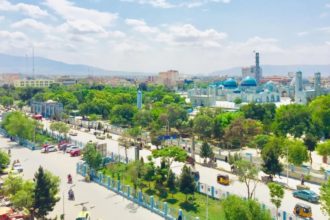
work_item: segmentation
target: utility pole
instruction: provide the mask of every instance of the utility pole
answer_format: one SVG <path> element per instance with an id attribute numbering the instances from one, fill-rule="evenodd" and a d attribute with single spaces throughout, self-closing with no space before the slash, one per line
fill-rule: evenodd
<path id="1" fill-rule="evenodd" d="M 34 46 L 32 46 L 33 57 L 32 62 L 33 66 L 32 67 L 33 77 L 35 80 L 35 59 L 34 50 Z"/>

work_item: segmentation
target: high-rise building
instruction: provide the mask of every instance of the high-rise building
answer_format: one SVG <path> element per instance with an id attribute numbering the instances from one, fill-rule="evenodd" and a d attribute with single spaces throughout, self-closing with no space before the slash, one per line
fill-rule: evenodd
<path id="1" fill-rule="evenodd" d="M 320 96 L 322 94 L 321 85 L 321 74 L 320 72 L 316 72 L 314 75 L 314 85 L 315 97 Z"/>
<path id="2" fill-rule="evenodd" d="M 142 91 L 140 90 L 138 90 L 137 95 L 137 108 L 140 109 L 142 108 Z"/>

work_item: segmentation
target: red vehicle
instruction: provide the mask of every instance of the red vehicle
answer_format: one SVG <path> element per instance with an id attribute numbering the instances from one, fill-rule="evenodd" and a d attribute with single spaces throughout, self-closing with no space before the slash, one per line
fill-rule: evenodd
<path id="1" fill-rule="evenodd" d="M 42 115 L 38 114 L 36 114 L 32 116 L 33 119 L 38 120 L 42 120 Z"/>
<path id="2" fill-rule="evenodd" d="M 79 149 L 75 149 L 70 151 L 70 155 L 71 157 L 80 156 L 81 152 L 81 150 Z"/>

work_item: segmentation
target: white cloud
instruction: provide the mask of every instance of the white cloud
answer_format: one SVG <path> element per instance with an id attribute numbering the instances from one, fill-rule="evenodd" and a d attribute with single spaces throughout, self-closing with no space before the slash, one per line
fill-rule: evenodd
<path id="1" fill-rule="evenodd" d="M 127 2 L 132 2 L 140 4 L 147 4 L 152 6 L 156 8 L 172 8 L 177 6 L 171 3 L 166 0 L 122 0 L 120 1 Z"/>
<path id="2" fill-rule="evenodd" d="M 30 19 L 24 19 L 19 21 L 12 24 L 11 27 L 16 28 L 26 28 L 38 30 L 42 32 L 49 32 L 51 30 L 51 26 L 49 26 L 45 24 L 29 18 Z"/>
<path id="3" fill-rule="evenodd" d="M 4 20 L 6 18 L 4 16 L 0 16 L 0 21 Z"/>
<path id="4" fill-rule="evenodd" d="M 0 38 L 7 38 L 9 40 L 20 40 L 24 41 L 28 39 L 26 35 L 24 33 L 20 32 L 12 32 L 1 30 L 0 31 Z"/>
<path id="5" fill-rule="evenodd" d="M 317 30 L 325 33 L 330 33 L 330 25 L 329 27 L 325 27 L 317 28 Z"/>
<path id="6" fill-rule="evenodd" d="M 181 7 L 192 8 L 199 7 L 209 3 L 229 3 L 232 1 L 230 0 L 191 0 L 183 1 L 179 3 L 176 2 L 178 1 L 160 0 L 120 0 L 123 2 L 129 2 L 141 4 L 151 5 L 152 7 L 159 8 L 164 8 L 164 9 Z"/>
<path id="7" fill-rule="evenodd" d="M 62 31 L 71 33 L 76 34 L 102 34 L 106 33 L 105 29 L 103 27 L 96 24 L 95 23 L 88 20 L 70 20 L 63 24 L 59 27 Z"/>
<path id="8" fill-rule="evenodd" d="M 198 30 L 197 28 L 190 24 L 186 24 L 180 25 L 169 26 L 166 31 L 164 31 L 157 36 L 157 41 L 164 42 L 170 45 L 179 46 L 205 47 L 208 48 L 213 47 L 217 48 L 221 46 L 223 42 L 227 37 L 227 33 L 219 32 L 213 29 L 202 30 Z"/>
<path id="9" fill-rule="evenodd" d="M 324 6 L 327 8 L 330 8 L 330 3 L 328 3 Z"/>
<path id="10" fill-rule="evenodd" d="M 157 33 L 159 31 L 158 28 L 151 27 L 147 25 L 145 21 L 136 19 L 126 19 L 125 22 L 128 25 L 134 28 L 132 29 L 138 32 L 145 33 Z"/>
<path id="11" fill-rule="evenodd" d="M 41 9 L 39 6 L 28 4 L 23 3 L 13 4 L 6 0 L 0 0 L 0 11 L 5 11 L 18 12 L 18 11 L 26 15 L 31 17 L 36 18 L 44 17 L 49 15 L 47 11 Z"/>
<path id="12" fill-rule="evenodd" d="M 92 9 L 88 9 L 76 6 L 75 4 L 67 0 L 45 0 L 45 5 L 46 5 L 53 10 L 65 20 L 71 21 L 71 22 L 76 20 L 89 21 L 89 23 L 93 22 L 96 26 L 96 24 L 100 26 L 105 27 L 110 25 L 118 18 L 117 14 L 110 13 L 106 12 L 102 12 Z"/>

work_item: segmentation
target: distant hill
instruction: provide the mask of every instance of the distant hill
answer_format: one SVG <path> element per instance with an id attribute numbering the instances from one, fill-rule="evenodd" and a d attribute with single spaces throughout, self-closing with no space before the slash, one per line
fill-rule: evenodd
<path id="1" fill-rule="evenodd" d="M 115 71 L 107 70 L 96 67 L 86 65 L 76 64 L 69 64 L 62 62 L 40 57 L 35 57 L 35 73 L 38 75 L 83 75 L 106 76 L 140 76 L 155 75 L 156 73 L 133 72 L 121 71 Z M 323 76 L 330 76 L 330 65 L 262 65 L 263 72 L 264 76 L 271 75 L 287 75 L 288 72 L 295 72 L 299 70 L 303 72 L 304 77 L 312 76 L 316 72 L 321 72 Z M 0 73 L 16 73 L 31 74 L 32 70 L 32 60 L 22 56 L 14 56 L 0 53 Z M 217 71 L 207 74 L 202 75 L 234 75 L 241 76 L 241 67 L 235 67 L 233 68 Z"/>
<path id="2" fill-rule="evenodd" d="M 149 73 L 132 72 L 122 71 L 111 71 L 91 66 L 78 64 L 69 64 L 62 62 L 44 58 L 40 57 L 35 57 L 35 73 L 38 75 L 84 75 L 107 76 L 131 76 L 152 75 Z M 28 61 L 26 57 L 8 55 L 4 54 L 0 54 L 0 73 L 16 73 L 31 74 L 32 70 L 32 61 L 30 57 Z"/>
<path id="3" fill-rule="evenodd" d="M 303 77 L 307 77 L 311 76 L 316 72 L 321 72 L 322 76 L 330 76 L 330 65 L 262 65 L 263 73 L 264 76 L 277 75 L 287 75 L 289 71 L 290 72 L 295 72 L 299 70 L 303 72 Z M 234 75 L 241 76 L 241 67 L 236 67 L 228 69 L 212 72 L 211 75 Z"/>

